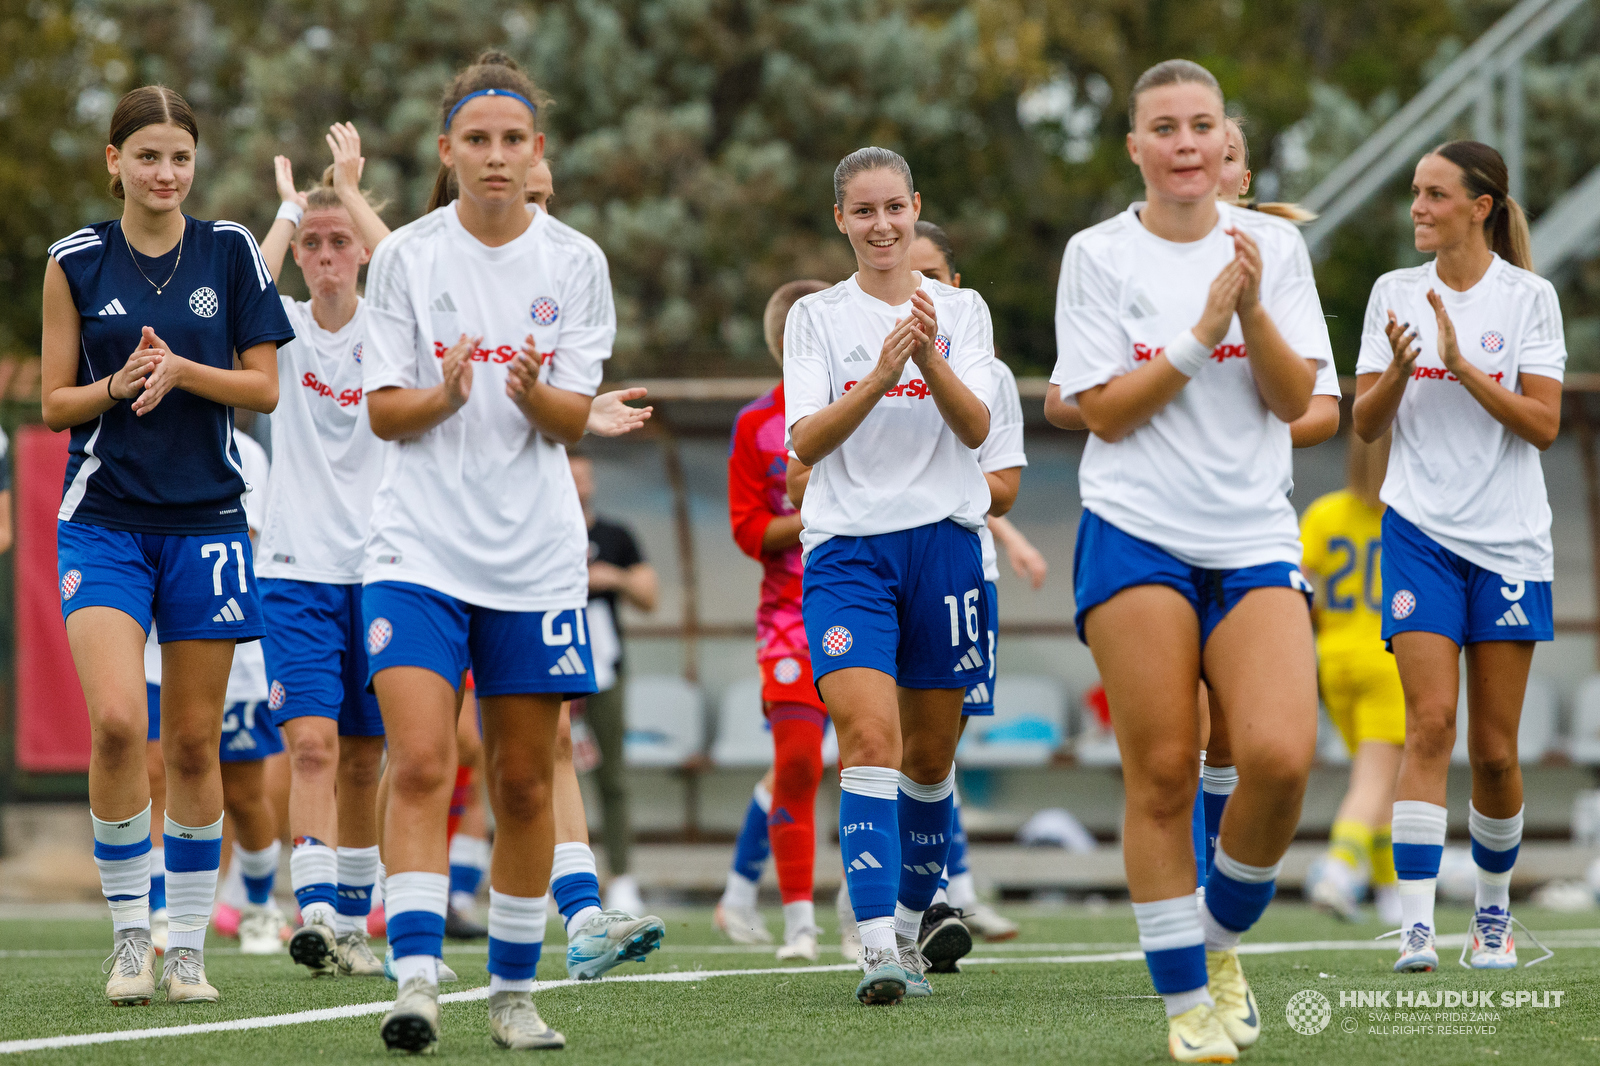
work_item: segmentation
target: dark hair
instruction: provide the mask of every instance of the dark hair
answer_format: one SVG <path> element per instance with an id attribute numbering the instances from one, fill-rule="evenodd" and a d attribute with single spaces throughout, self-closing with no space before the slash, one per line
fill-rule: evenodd
<path id="1" fill-rule="evenodd" d="M 877 169 L 888 169 L 901 175 L 905 180 L 908 194 L 914 194 L 914 185 L 910 168 L 905 159 L 893 150 L 870 146 L 856 150 L 845 157 L 835 169 L 833 181 L 837 205 L 842 209 L 845 188 L 852 178 L 866 171 Z"/>
<path id="2" fill-rule="evenodd" d="M 334 165 L 330 164 L 325 169 L 319 183 L 306 190 L 306 210 L 348 209 L 334 188 Z M 361 190 L 361 195 L 375 211 L 381 212 L 387 205 L 387 201 L 377 201 L 368 190 Z"/>
<path id="3" fill-rule="evenodd" d="M 130 90 L 119 99 L 111 117 L 108 143 L 120 151 L 127 139 L 140 130 L 151 125 L 170 124 L 187 131 L 198 145 L 198 126 L 196 118 L 188 103 L 175 91 L 160 85 L 151 85 Z M 120 200 L 126 197 L 120 176 L 112 176 L 109 187 L 111 195 Z"/>
<path id="4" fill-rule="evenodd" d="M 457 180 L 453 168 L 441 164 L 424 212 L 430 213 L 458 198 L 459 192 Z"/>
<path id="5" fill-rule="evenodd" d="M 488 50 L 479 55 L 475 62 L 458 73 L 447 86 L 440 102 L 441 131 L 445 131 L 451 111 L 469 94 L 487 89 L 507 90 L 520 95 L 533 104 L 536 110 L 533 116 L 534 127 L 537 131 L 538 115 L 537 110 L 548 106 L 549 101 L 511 57 L 497 50 Z"/>
<path id="6" fill-rule="evenodd" d="M 945 261 L 946 268 L 954 274 L 954 252 L 953 245 L 944 229 L 935 223 L 919 220 L 915 226 L 915 237 L 929 240 L 939 251 Z"/>
<path id="7" fill-rule="evenodd" d="M 1225 99 L 1221 87 L 1214 75 L 1201 65 L 1187 59 L 1168 59 L 1145 70 L 1135 82 L 1129 96 L 1129 118 L 1130 128 L 1135 127 L 1138 98 L 1146 91 L 1160 87 L 1179 84 L 1199 84 L 1208 87 L 1218 94 L 1219 100 Z"/>
<path id="8" fill-rule="evenodd" d="M 1523 208 L 1509 195 L 1507 167 L 1501 154 L 1491 146 L 1476 141 L 1458 140 L 1439 145 L 1431 154 L 1439 156 L 1456 165 L 1461 171 L 1461 183 L 1466 192 L 1475 199 L 1487 195 L 1493 200 L 1490 210 L 1483 224 L 1485 238 L 1491 249 L 1508 262 L 1523 269 L 1532 270 L 1531 246 L 1527 221 Z"/>
<path id="9" fill-rule="evenodd" d="M 1306 223 L 1314 220 L 1318 217 L 1316 213 L 1296 203 L 1288 202 L 1265 202 L 1247 201 L 1237 205 L 1298 223 Z M 1238 132 L 1244 155 L 1244 166 L 1248 171 L 1249 159 L 1249 149 L 1244 117 L 1230 116 L 1225 120 L 1225 124 L 1232 124 Z"/>
<path id="10" fill-rule="evenodd" d="M 763 314 L 763 333 L 769 352 L 778 363 L 782 365 L 782 342 L 787 317 L 794 304 L 803 297 L 830 288 L 827 282 L 811 279 L 790 281 L 779 287 L 770 297 Z"/>

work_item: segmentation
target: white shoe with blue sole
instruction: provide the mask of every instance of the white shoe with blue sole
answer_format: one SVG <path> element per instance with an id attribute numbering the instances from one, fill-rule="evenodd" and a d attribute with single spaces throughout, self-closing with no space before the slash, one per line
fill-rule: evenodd
<path id="1" fill-rule="evenodd" d="M 625 961 L 643 961 L 646 956 L 660 946 L 665 934 L 665 923 L 658 917 L 651 915 L 638 918 L 624 912 L 607 910 L 594 915 L 570 938 L 567 950 L 567 969 L 569 977 L 579 980 L 595 980 Z"/>

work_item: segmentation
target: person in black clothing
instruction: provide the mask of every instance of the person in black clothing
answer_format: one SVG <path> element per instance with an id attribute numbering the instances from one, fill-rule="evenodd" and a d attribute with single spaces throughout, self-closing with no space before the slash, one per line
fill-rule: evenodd
<path id="1" fill-rule="evenodd" d="M 593 507 L 594 484 L 592 462 L 580 452 L 568 452 L 572 471 L 588 529 L 590 589 L 588 621 L 598 692 L 584 700 L 582 713 L 600 751 L 600 762 L 596 772 L 602 800 L 603 834 L 612 879 L 607 889 L 606 907 L 640 914 L 645 910 L 628 862 L 631 841 L 624 760 L 625 715 L 624 711 L 625 665 L 619 607 L 624 602 L 643 612 L 655 610 L 659 588 L 655 571 L 645 559 L 631 531 L 624 525 L 597 517 Z"/>

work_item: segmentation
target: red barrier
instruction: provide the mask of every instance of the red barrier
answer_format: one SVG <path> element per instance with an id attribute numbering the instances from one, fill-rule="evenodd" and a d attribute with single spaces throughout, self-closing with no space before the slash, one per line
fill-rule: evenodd
<path id="1" fill-rule="evenodd" d="M 16 631 L 17 675 L 16 762 L 18 769 L 35 772 L 83 772 L 89 768 L 90 729 L 86 705 L 71 656 L 61 611 L 57 569 L 56 526 L 68 456 L 68 432 L 54 433 L 39 424 L 20 428 L 15 441 L 13 479 L 16 497 Z"/>

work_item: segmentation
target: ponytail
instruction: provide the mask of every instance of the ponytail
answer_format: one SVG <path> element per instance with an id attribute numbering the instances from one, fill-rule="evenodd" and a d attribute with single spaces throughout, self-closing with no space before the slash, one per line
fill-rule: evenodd
<path id="1" fill-rule="evenodd" d="M 1236 203 L 1236 206 L 1244 207 L 1287 220 L 1294 223 L 1309 223 L 1318 217 L 1317 213 L 1295 203 L 1283 202 L 1265 202 L 1245 201 Z M 1238 135 L 1243 155 L 1243 165 L 1248 172 L 1249 166 L 1249 146 L 1245 128 L 1245 118 L 1232 115 L 1225 120 Z"/>
<path id="2" fill-rule="evenodd" d="M 335 165 L 330 164 L 325 169 L 319 183 L 306 190 L 306 210 L 310 210 L 346 208 L 334 186 Z M 382 212 L 387 205 L 387 201 L 375 200 L 370 191 L 364 189 L 359 192 L 375 212 Z"/>
<path id="3" fill-rule="evenodd" d="M 1491 146 L 1475 141 L 1459 140 L 1442 144 L 1432 152 L 1459 167 L 1463 189 L 1473 198 L 1489 196 L 1492 202 L 1489 213 L 1483 224 L 1485 239 L 1491 250 L 1516 267 L 1532 271 L 1531 242 L 1525 213 L 1508 192 L 1508 170 L 1501 154 Z"/>
<path id="4" fill-rule="evenodd" d="M 441 164 L 427 203 L 426 213 L 430 213 L 456 200 L 459 194 L 454 170 Z"/>

